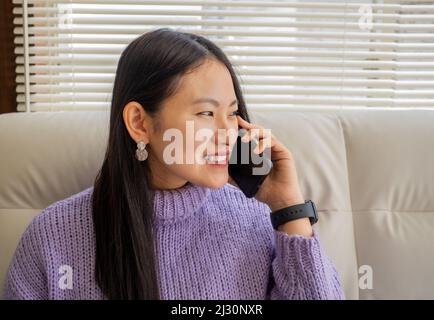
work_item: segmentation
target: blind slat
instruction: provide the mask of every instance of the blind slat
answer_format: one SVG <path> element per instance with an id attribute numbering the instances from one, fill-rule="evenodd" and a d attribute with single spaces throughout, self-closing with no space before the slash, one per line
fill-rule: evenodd
<path id="1" fill-rule="evenodd" d="M 289 67 L 303 67 L 338 68 L 342 70 L 348 68 L 359 68 L 385 70 L 389 70 L 398 69 L 403 71 L 408 70 L 413 71 L 434 69 L 434 62 L 378 61 L 371 61 L 367 60 L 357 61 L 321 60 L 308 60 L 304 59 L 290 60 L 288 59 L 284 60 L 280 59 L 271 61 L 270 60 L 246 59 L 233 59 L 229 59 L 237 69 L 239 64 L 245 67 L 251 66 L 264 68 L 272 66 Z M 46 73 L 51 71 L 55 73 L 74 73 L 72 72 L 91 74 L 96 73 L 100 74 L 107 73 L 116 73 L 116 65 L 106 66 L 108 65 L 84 65 L 76 64 L 74 65 L 43 65 L 31 66 L 29 69 L 30 73 L 41 73 L 42 78 Z M 17 74 L 24 74 L 24 67 L 18 65 L 15 70 Z M 76 78 L 79 79 L 78 75 Z"/>
<path id="2" fill-rule="evenodd" d="M 364 80 L 348 79 L 305 79 L 301 78 L 293 79 L 285 79 L 269 77 L 269 78 L 249 76 L 244 76 L 242 82 L 245 85 L 280 86 L 320 86 L 335 87 L 339 86 L 340 88 L 335 91 L 339 93 L 342 88 L 346 86 L 355 87 L 384 88 L 413 88 L 418 89 L 425 88 L 433 90 L 434 88 L 434 81 L 425 81 L 421 80 L 417 81 L 391 80 L 363 79 Z M 41 84 L 37 85 L 33 85 L 29 88 L 34 92 L 53 92 L 65 90 L 80 90 L 84 92 L 89 91 L 99 91 L 106 92 L 111 89 L 111 85 L 95 83 L 83 85 L 79 83 L 68 86 L 60 83 L 55 83 L 51 85 L 45 85 Z M 24 86 L 17 85 L 17 92 L 24 92 Z"/>
<path id="3" fill-rule="evenodd" d="M 360 19 L 360 13 L 345 13 L 345 7 L 339 12 L 323 12 L 319 13 L 315 12 L 274 11 L 268 12 L 260 11 L 262 12 L 247 10 L 212 10 L 204 9 L 188 10 L 184 9 L 174 10 L 167 9 L 163 10 L 136 8 L 132 9 L 126 8 L 118 8 L 114 9 L 108 8 L 75 8 L 70 11 L 75 15 L 77 14 L 100 15 L 128 15 L 128 17 L 140 15 L 149 16 L 155 15 L 164 16 L 170 15 L 174 16 L 227 17 L 274 17 L 289 17 L 311 19 L 321 18 L 338 19 Z M 431 22 L 434 17 L 432 14 L 408 14 L 386 13 L 380 13 L 372 12 L 372 19 L 393 20 L 406 21 Z M 63 11 L 57 8 L 50 8 L 30 7 L 28 10 L 29 14 L 49 14 L 54 16 L 64 14 Z M 17 15 L 22 15 L 22 8 L 14 8 L 13 12 Z M 110 17 L 106 17 L 110 21 Z"/>
<path id="4" fill-rule="evenodd" d="M 152 25 L 181 26 L 187 25 L 190 26 L 221 26 L 219 27 L 235 26 L 287 28 L 331 28 L 338 29 L 342 28 L 355 29 L 359 29 L 361 25 L 357 22 L 317 22 L 311 21 L 307 22 L 301 21 L 297 22 L 289 21 L 265 20 L 256 20 L 248 21 L 240 19 L 232 19 L 218 20 L 204 19 L 158 18 L 146 18 L 148 17 L 138 18 L 133 17 L 127 18 L 117 18 L 95 17 L 78 17 L 74 18 L 70 26 L 68 24 L 68 29 L 74 29 L 73 25 L 87 24 L 104 25 L 136 25 L 147 24 Z M 376 28 L 380 30 L 391 30 L 421 32 L 430 32 L 434 30 L 434 25 L 428 24 L 392 23 L 375 23 Z M 54 25 L 56 29 L 59 22 L 59 18 L 29 18 L 29 23 L 38 24 L 44 23 L 50 26 Z M 23 20 L 20 18 L 14 18 L 14 24 L 22 24 Z"/>
<path id="5" fill-rule="evenodd" d="M 237 70 L 238 74 L 243 77 L 248 75 L 270 77 L 284 77 L 291 78 L 299 76 L 302 77 L 318 77 L 341 78 L 342 76 L 356 78 L 370 78 L 374 77 L 377 79 L 393 79 L 397 78 L 402 79 L 420 79 L 418 80 L 430 79 L 434 80 L 434 71 L 403 71 L 397 72 L 384 70 L 380 72 L 376 71 L 363 70 L 353 71 L 347 70 L 343 71 L 337 70 L 309 70 L 305 69 L 301 70 L 285 70 L 281 68 L 278 70 L 266 70 L 259 69 L 241 70 Z M 97 82 L 114 82 L 114 74 L 110 75 L 94 76 L 69 74 L 71 75 L 40 75 L 34 76 L 30 75 L 30 80 L 32 83 L 63 82 Z M 24 82 L 24 76 L 17 76 L 17 82 Z"/>
<path id="6" fill-rule="evenodd" d="M 271 30 L 255 30 L 255 31 L 243 29 L 215 29 L 211 28 L 203 29 L 194 29 L 187 26 L 181 30 L 205 36 L 240 36 L 260 38 L 280 37 L 281 38 L 302 38 L 309 37 L 321 39 L 324 38 L 332 38 L 343 39 L 346 41 L 351 41 L 351 39 L 380 40 L 387 41 L 434 41 L 434 33 L 393 33 L 379 32 L 374 33 L 361 30 L 358 32 L 345 32 L 342 30 L 339 32 L 309 31 Z M 78 35 L 96 35 L 108 37 L 119 36 L 130 36 L 132 41 L 139 34 L 156 29 L 153 27 L 148 27 L 144 26 L 136 27 L 127 26 L 111 27 L 90 26 L 72 27 L 68 28 L 36 27 L 30 27 L 30 34 L 37 35 L 41 35 L 50 34 L 52 39 L 60 37 L 71 37 L 71 40 Z M 13 32 L 19 36 L 24 32 L 22 27 L 16 27 Z"/>
<path id="7" fill-rule="evenodd" d="M 225 0 L 221 1 L 201 0 L 182 0 L 182 6 L 207 6 L 230 7 L 286 8 L 313 9 L 337 9 L 345 7 L 348 9 L 359 10 L 362 5 L 366 5 L 366 2 L 330 1 L 326 2 L 316 1 L 318 2 L 301 2 L 296 0 L 288 1 L 229 1 Z M 432 6 L 426 5 L 424 1 L 418 0 L 397 0 L 390 3 L 380 3 L 370 2 L 368 3 L 373 9 L 384 10 L 419 12 L 420 11 L 434 11 Z M 179 0 L 157 0 L 159 1 L 146 0 L 73 0 L 77 4 L 100 4 L 105 5 L 109 4 L 116 5 L 157 5 L 159 6 L 164 5 L 168 6 L 173 5 L 180 6 Z M 47 0 L 28 0 L 28 4 L 45 4 Z M 72 3 L 68 0 L 50 0 L 51 3 L 59 4 L 64 3 Z M 16 4 L 22 4 L 24 0 L 12 0 Z M 415 4 L 409 4 L 413 2 Z"/>
<path id="8" fill-rule="evenodd" d="M 220 46 L 231 47 L 233 46 L 255 48 L 265 47 L 269 50 L 273 49 L 280 50 L 284 47 L 289 49 L 296 48 L 328 48 L 333 49 L 343 45 L 343 42 L 332 42 L 322 43 L 310 41 L 265 41 L 258 43 L 255 41 L 239 41 L 229 40 L 223 41 L 217 40 L 214 42 Z M 124 44 L 99 46 L 90 44 L 85 47 L 73 47 L 65 45 L 61 46 L 30 47 L 28 51 L 32 54 L 63 53 L 90 54 L 120 54 L 124 48 Z M 433 52 L 434 50 L 434 43 L 386 43 L 364 42 L 352 42 L 344 44 L 347 49 L 360 49 L 371 50 L 375 49 L 380 50 L 404 50 L 408 51 L 413 50 L 421 50 Z M 16 47 L 15 52 L 17 54 L 23 54 L 23 47 Z"/>

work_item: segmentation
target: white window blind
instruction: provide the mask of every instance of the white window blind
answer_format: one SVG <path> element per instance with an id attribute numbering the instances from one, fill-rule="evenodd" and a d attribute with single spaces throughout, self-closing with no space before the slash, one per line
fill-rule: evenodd
<path id="1" fill-rule="evenodd" d="M 27 0 L 14 0 L 17 65 L 17 93 L 18 111 L 96 110 L 109 108 L 116 66 L 121 52 L 129 42 L 142 33 L 161 27 L 197 33 L 213 40 L 226 52 L 239 75 L 248 106 L 385 107 L 434 107 L 434 1 L 373 0 L 349 1 L 293 1 L 215 1 L 77 0 Z"/>

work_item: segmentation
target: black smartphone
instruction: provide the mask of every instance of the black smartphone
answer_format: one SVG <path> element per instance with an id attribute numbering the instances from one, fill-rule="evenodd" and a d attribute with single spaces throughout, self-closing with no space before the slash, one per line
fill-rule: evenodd
<path id="1" fill-rule="evenodd" d="M 271 159 L 263 153 L 257 154 L 253 152 L 253 151 L 256 146 L 256 141 L 242 142 L 241 138 L 247 131 L 243 128 L 240 127 L 236 142 L 229 161 L 228 170 L 229 174 L 238 185 L 242 192 L 249 198 L 254 197 L 262 184 L 270 172 L 273 166 Z"/>

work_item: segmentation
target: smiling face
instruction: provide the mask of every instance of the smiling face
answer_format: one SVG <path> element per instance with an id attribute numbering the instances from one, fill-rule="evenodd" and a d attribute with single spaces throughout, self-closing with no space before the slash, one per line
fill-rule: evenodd
<path id="1" fill-rule="evenodd" d="M 144 115 L 145 120 L 142 126 L 147 127 L 145 135 L 149 154 L 148 159 L 152 174 L 153 186 L 157 189 L 171 189 L 181 187 L 188 181 L 195 184 L 212 188 L 219 188 L 228 182 L 228 162 L 238 131 L 238 123 L 236 117 L 238 108 L 236 96 L 230 74 L 225 65 L 216 60 L 208 59 L 201 65 L 183 76 L 175 93 L 165 101 L 157 115 L 153 119 Z M 129 132 L 135 141 L 143 140 L 144 136 L 140 136 L 130 127 L 132 122 L 127 120 L 144 112 L 139 110 L 133 111 L 141 105 L 129 103 L 125 108 L 124 115 Z M 169 163 L 176 158 L 176 163 Z"/>

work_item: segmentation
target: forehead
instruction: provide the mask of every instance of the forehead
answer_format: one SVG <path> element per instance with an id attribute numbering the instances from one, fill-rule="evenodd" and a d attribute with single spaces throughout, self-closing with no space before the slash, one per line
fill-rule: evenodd
<path id="1" fill-rule="evenodd" d="M 220 62 L 213 60 L 206 60 L 203 64 L 186 74 L 181 79 L 179 88 L 177 95 L 188 101 L 192 101 L 199 98 L 206 97 L 213 98 L 224 103 L 230 100 L 231 102 L 235 97 L 235 91 L 234 91 L 232 79 L 228 70 L 225 65 Z"/>

